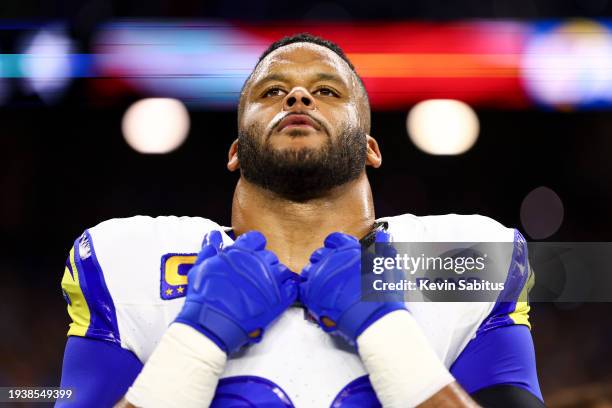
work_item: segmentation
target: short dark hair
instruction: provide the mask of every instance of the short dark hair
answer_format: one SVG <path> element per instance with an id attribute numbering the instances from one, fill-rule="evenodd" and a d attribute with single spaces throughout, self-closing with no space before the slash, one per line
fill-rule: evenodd
<path id="1" fill-rule="evenodd" d="M 329 49 L 335 53 L 346 62 L 353 72 L 359 77 L 353 65 L 340 47 L 336 43 L 308 33 L 299 33 L 291 36 L 287 36 L 271 44 L 260 56 L 254 70 L 265 57 L 277 49 L 290 44 L 302 42 L 310 43 L 322 46 Z"/>
<path id="2" fill-rule="evenodd" d="M 362 79 L 358 74 L 354 66 L 339 45 L 333 42 L 311 34 L 304 32 L 281 38 L 270 45 L 261 55 L 251 73 L 245 81 L 240 91 L 239 110 L 239 114 L 242 109 L 242 100 L 245 89 L 250 80 L 252 75 L 264 58 L 277 49 L 294 43 L 300 43 L 302 42 L 315 44 L 326 48 L 332 51 L 345 61 L 357 79 L 361 88 L 366 103 L 369 111 L 369 99 Z"/>

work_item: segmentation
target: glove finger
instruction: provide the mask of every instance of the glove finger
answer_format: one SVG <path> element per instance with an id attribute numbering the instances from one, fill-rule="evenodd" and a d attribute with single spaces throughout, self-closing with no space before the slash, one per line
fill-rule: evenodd
<path id="1" fill-rule="evenodd" d="M 199 253 L 195 263 L 197 265 L 209 258 L 215 255 L 220 251 L 222 244 L 222 237 L 220 231 L 214 230 L 206 234 L 203 240 L 203 245 L 201 250 Z"/>
<path id="2" fill-rule="evenodd" d="M 275 277 L 281 293 L 282 293 L 282 300 L 283 308 L 285 308 L 293 303 L 297 299 L 298 295 L 300 276 L 293 272 L 284 265 L 279 263 L 274 271 Z"/>
<path id="3" fill-rule="evenodd" d="M 278 264 L 279 261 L 276 255 L 272 252 L 268 250 L 263 250 L 258 253 L 264 258 L 264 262 L 271 266 Z"/>
<path id="4" fill-rule="evenodd" d="M 382 230 L 376 232 L 375 237 L 375 242 L 378 243 L 385 243 L 392 242 L 392 238 L 391 234 L 386 231 Z"/>
<path id="5" fill-rule="evenodd" d="M 298 291 L 298 297 L 299 301 L 305 304 L 307 303 L 308 295 L 308 289 L 307 285 L 305 281 L 303 281 L 299 284 Z"/>
<path id="6" fill-rule="evenodd" d="M 279 263 L 276 268 L 275 273 L 276 281 L 281 285 L 285 284 L 286 281 L 290 280 L 295 282 L 299 282 L 300 276 L 292 271 L 282 263 Z"/>
<path id="7" fill-rule="evenodd" d="M 375 254 L 380 255 L 387 257 L 393 257 L 398 253 L 392 243 L 393 239 L 392 235 L 385 231 L 378 231 L 375 236 Z"/>
<path id="8" fill-rule="evenodd" d="M 315 263 L 319 261 L 326 255 L 330 252 L 330 249 L 323 247 L 316 250 L 311 254 L 310 259 L 310 263 Z"/>
<path id="9" fill-rule="evenodd" d="M 347 234 L 342 233 L 338 232 L 334 232 L 327 237 L 324 242 L 325 247 L 330 249 L 334 249 L 339 248 L 346 245 L 359 245 L 359 241 L 355 238 Z"/>
<path id="10" fill-rule="evenodd" d="M 303 268 L 300 275 L 301 277 L 302 282 L 304 282 L 308 280 L 310 276 L 311 270 L 313 266 L 311 263 L 309 263 Z"/>
<path id="11" fill-rule="evenodd" d="M 266 240 L 263 234 L 257 231 L 250 231 L 241 235 L 240 235 L 232 246 L 235 247 L 250 250 L 256 251 L 263 250 L 266 245 Z"/>
<path id="12" fill-rule="evenodd" d="M 207 259 L 217 254 L 217 251 L 213 246 L 209 245 L 205 245 L 199 253 L 194 264 L 194 265 L 198 265 L 205 261 Z"/>
<path id="13" fill-rule="evenodd" d="M 296 300 L 298 296 L 300 276 L 289 270 L 288 268 L 284 267 L 284 271 L 279 274 L 279 279 L 282 283 L 282 288 L 285 294 L 287 295 L 286 304 L 290 305 Z"/>

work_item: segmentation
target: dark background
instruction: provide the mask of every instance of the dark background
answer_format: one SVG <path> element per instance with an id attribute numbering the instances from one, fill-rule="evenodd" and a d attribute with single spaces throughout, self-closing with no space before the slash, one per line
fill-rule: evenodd
<path id="1" fill-rule="evenodd" d="M 109 218 L 137 215 L 198 215 L 229 225 L 232 193 L 237 176 L 224 170 L 228 146 L 236 135 L 236 112 L 191 111 L 191 133 L 185 144 L 172 154 L 157 156 L 137 154 L 124 142 L 120 127 L 122 115 L 133 99 L 117 100 L 110 106 L 98 106 L 89 94 L 93 79 L 76 80 L 59 104 L 47 107 L 34 97 L 16 92 L 0 109 L 0 277 L 0 385 L 58 385 L 68 320 L 60 288 L 64 262 L 73 241 L 83 230 Z M 612 111 L 557 112 L 540 110 L 500 111 L 479 109 L 481 132 L 476 146 L 464 155 L 447 157 L 431 156 L 418 151 L 406 136 L 406 112 L 373 112 L 373 134 L 381 145 L 384 161 L 381 169 L 369 172 L 378 217 L 409 212 L 417 215 L 455 213 L 488 215 L 506 225 L 521 228 L 520 207 L 524 196 L 536 187 L 546 186 L 557 192 L 565 208 L 563 223 L 549 241 L 612 241 Z M 604 17 L 612 15 L 612 6 L 607 0 L 502 2 L 498 1 L 376 1 L 376 7 L 365 1 L 312 3 L 268 2 L 237 3 L 191 1 L 176 3 L 161 1 L 38 1 L 0 3 L 0 17 L 9 21 L 66 20 L 80 47 L 87 52 L 91 34 L 99 23 L 115 17 L 202 18 L 271 21 L 278 19 L 352 19 L 450 20 L 468 18 L 501 18 Z M 534 304 L 531 318 L 541 384 L 546 400 L 553 406 L 610 407 L 612 376 L 612 304 Z M 0 44 L 5 51 L 14 43 L 12 31 L 0 31 Z"/>

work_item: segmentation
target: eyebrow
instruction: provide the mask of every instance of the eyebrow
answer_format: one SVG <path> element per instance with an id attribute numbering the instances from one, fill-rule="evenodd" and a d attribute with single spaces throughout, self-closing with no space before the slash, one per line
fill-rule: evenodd
<path id="1" fill-rule="evenodd" d="M 280 73 L 272 73 L 267 75 L 263 78 L 254 83 L 255 87 L 267 82 L 273 81 L 286 82 L 289 80 L 287 76 Z M 330 81 L 342 84 L 342 85 L 347 86 L 340 76 L 333 74 L 320 72 L 315 75 L 315 81 Z"/>
<path id="2" fill-rule="evenodd" d="M 267 82 L 273 81 L 286 82 L 288 79 L 285 75 L 276 73 L 271 73 L 273 74 L 269 74 L 253 83 L 253 87 L 255 87 L 259 86 L 264 83 Z"/>

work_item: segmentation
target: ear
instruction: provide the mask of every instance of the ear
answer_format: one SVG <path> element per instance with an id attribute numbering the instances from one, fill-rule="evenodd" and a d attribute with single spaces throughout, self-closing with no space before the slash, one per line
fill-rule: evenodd
<path id="1" fill-rule="evenodd" d="M 227 166 L 228 170 L 233 172 L 240 168 L 237 152 L 238 148 L 238 139 L 236 139 L 231 145 L 228 152 L 228 161 Z"/>
<path id="2" fill-rule="evenodd" d="M 369 135 L 366 135 L 367 139 L 366 165 L 367 166 L 371 166 L 377 168 L 381 166 L 382 162 L 382 156 L 377 142 L 374 138 Z"/>

